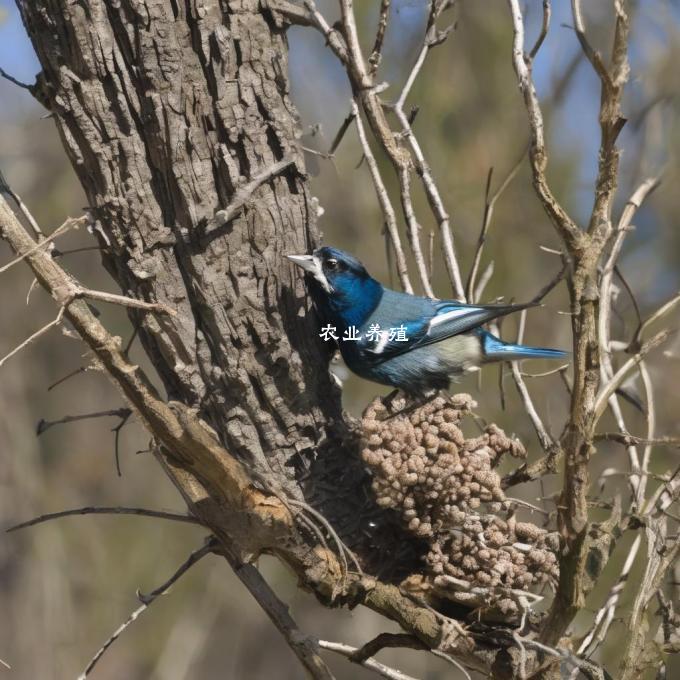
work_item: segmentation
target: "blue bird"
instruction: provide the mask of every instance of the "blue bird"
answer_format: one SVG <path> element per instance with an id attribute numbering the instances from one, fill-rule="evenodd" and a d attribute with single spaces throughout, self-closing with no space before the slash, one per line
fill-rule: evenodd
<path id="1" fill-rule="evenodd" d="M 323 323 L 326 339 L 332 337 L 336 340 L 345 363 L 356 374 L 371 381 L 399 388 L 412 395 L 422 395 L 435 390 L 448 388 L 451 381 L 487 362 L 516 360 L 530 358 L 562 358 L 568 354 L 564 351 L 506 343 L 481 327 L 488 321 L 536 305 L 532 303 L 515 305 L 471 305 L 452 300 L 437 300 L 387 289 L 369 275 L 362 263 L 350 254 L 331 247 L 321 247 L 311 255 L 289 255 L 288 259 L 303 269 L 308 276 L 308 288 Z"/>

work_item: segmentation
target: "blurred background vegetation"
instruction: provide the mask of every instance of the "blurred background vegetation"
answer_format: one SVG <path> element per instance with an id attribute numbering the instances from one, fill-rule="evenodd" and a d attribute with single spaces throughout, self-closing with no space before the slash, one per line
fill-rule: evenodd
<path id="1" fill-rule="evenodd" d="M 75 677 L 106 638 L 137 605 L 135 590 L 151 591 L 204 539 L 200 529 L 154 519 L 114 517 L 75 517 L 0 537 L 0 657 L 13 667 L 0 677 L 55 679 Z M 181 500 L 149 453 L 143 428 L 132 420 L 120 433 L 121 478 L 115 473 L 113 417 L 54 426 L 37 438 L 36 422 L 123 406 L 117 394 L 98 371 L 83 372 L 48 391 L 48 386 L 88 361 L 81 343 L 54 330 L 2 367 L 0 375 L 0 525 L 4 527 L 45 512 L 87 505 L 139 506 L 184 511 Z M 526 148 L 528 126 L 510 61 L 511 29 L 506 2 L 461 0 L 453 13 L 458 25 L 445 44 L 432 51 L 408 103 L 420 107 L 414 126 L 450 212 L 464 275 L 471 262 L 482 219 L 487 176 L 491 167 L 496 188 Z M 619 140 L 623 151 L 619 207 L 643 178 L 664 169 L 663 184 L 638 213 L 620 268 L 645 314 L 680 288 L 680 243 L 678 195 L 680 4 L 669 0 L 636 2 L 630 51 L 632 74 L 624 105 L 629 122 Z M 130 628 L 97 668 L 97 678 L 179 680 L 185 678 L 299 678 L 297 661 L 221 559 L 210 557 L 199 564 Z M 599 85 L 591 69 L 581 57 L 566 2 L 554 2 L 552 29 L 535 65 L 535 79 L 546 111 L 550 158 L 549 177 L 561 200 L 582 222 L 589 213 L 597 158 Z M 70 216 L 80 216 L 85 201 L 50 120 L 27 92 L 0 78 L 0 168 L 48 233 Z M 559 258 L 538 246 L 557 247 L 556 237 L 534 194 L 525 162 L 497 204 L 483 264 L 494 261 L 494 275 L 483 297 L 523 300 L 531 298 L 560 268 Z M 313 190 L 326 212 L 320 221 L 325 242 L 354 252 L 385 284 L 393 281 L 386 263 L 381 213 L 352 127 L 332 160 L 307 155 Z M 318 34 L 307 28 L 289 30 L 291 95 L 300 112 L 306 146 L 325 152 L 350 109 L 350 93 L 344 74 Z M 294 580 L 274 561 L 263 560 L 260 566 L 306 632 L 358 646 L 384 629 L 384 622 L 367 611 L 327 611 L 297 589 Z M 26 267 L 15 267 L 0 278 L 0 357 L 54 316 L 56 308 L 42 291 L 34 290 L 26 306 L 31 277 Z M 385 100 L 397 94 L 420 46 L 427 12 L 425 0 L 393 0 L 381 75 L 390 85 Z M 477 398 L 481 415 L 523 438 L 532 457 L 540 455 L 533 431 L 519 404 L 512 380 L 504 375 L 505 410 L 501 404 L 497 366 L 459 385 Z M 32 83 L 39 66 L 12 2 L 0 0 L 0 66 L 20 80 Z M 658 434 L 680 435 L 677 405 L 680 347 L 676 340 L 665 353 L 651 356 L 649 365 L 657 390 Z M 528 317 L 527 342 L 570 348 L 570 327 L 564 284 Z M 559 435 L 569 397 L 559 376 L 530 380 L 529 386 L 549 428 Z M 455 669 L 420 652 L 382 652 L 381 658 L 420 678 L 457 677 Z M 95 253 L 89 250 L 63 256 L 68 268 L 91 288 L 114 290 Z M 611 2 L 587 3 L 591 39 L 605 54 L 610 43 Z M 351 376 L 345 382 L 345 407 L 356 415 L 381 388 Z M 587 606 L 596 610 L 618 572 L 630 541 L 623 537 Z M 637 322 L 630 299 L 622 290 L 617 305 L 617 339 L 629 340 Z M 606 467 L 628 467 L 622 446 L 602 446 L 594 460 L 593 479 Z M 379 2 L 357 2 L 361 32 L 370 46 Z M 512 491 L 534 502 L 559 490 L 559 477 Z M 100 307 L 107 326 L 125 340 L 132 332 L 124 312 Z M 59 250 L 92 246 L 94 239 L 84 229 L 59 240 Z M 452 296 L 443 264 L 435 251 L 434 288 L 440 297 Z M 368 672 L 331 657 L 329 661 L 340 679 L 369 677 Z M 539 33 L 541 2 L 525 2 L 529 37 Z M 677 464 L 677 452 L 654 451 L 652 470 L 660 473 Z M 433 228 L 423 195 L 416 194 L 416 205 L 425 235 Z M 624 479 L 614 478 L 603 490 L 604 499 L 628 490 Z M 605 662 L 615 660 L 619 621 L 602 655 Z M 644 418 L 628 405 L 631 432 L 644 434 Z M 335 1 L 317 3 L 331 21 L 338 17 Z M 506 338 L 516 333 L 516 320 L 508 319 L 501 330 Z M 0 263 L 10 260 L 9 248 L 0 243 Z M 540 372 L 543 364 L 525 364 L 525 370 Z M 587 622 L 586 611 L 575 623 L 577 630 Z M 394 180 L 390 168 L 383 163 L 384 177 Z M 132 349 L 135 360 L 145 362 L 138 349 Z"/>

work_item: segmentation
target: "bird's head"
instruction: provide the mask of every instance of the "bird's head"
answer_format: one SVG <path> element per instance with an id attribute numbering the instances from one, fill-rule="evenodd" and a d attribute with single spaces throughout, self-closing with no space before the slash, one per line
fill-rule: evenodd
<path id="1" fill-rule="evenodd" d="M 352 317 L 351 323 L 362 323 L 362 317 L 376 307 L 382 295 L 382 286 L 370 276 L 362 263 L 350 254 L 338 249 L 326 246 L 318 249 L 311 255 L 287 255 L 288 259 L 303 269 L 312 278 L 320 298 L 335 312 L 345 317 Z"/>
<path id="2" fill-rule="evenodd" d="M 315 280 L 325 292 L 329 294 L 338 293 L 342 294 L 345 290 L 352 288 L 359 282 L 371 278 L 362 263 L 351 255 L 338 249 L 326 246 L 318 249 L 311 255 L 288 255 L 287 259 L 299 266 Z"/>

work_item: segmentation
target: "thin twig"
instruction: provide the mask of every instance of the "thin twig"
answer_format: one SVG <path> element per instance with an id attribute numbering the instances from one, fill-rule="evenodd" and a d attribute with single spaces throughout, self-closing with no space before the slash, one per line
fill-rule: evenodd
<path id="1" fill-rule="evenodd" d="M 147 595 L 142 595 L 138 590 L 138 597 L 143 604 L 133 611 L 126 621 L 117 628 L 92 658 L 86 668 L 77 679 L 84 680 L 92 671 L 107 650 L 120 636 L 154 601 L 159 596 L 167 592 L 170 587 L 185 573 L 194 565 L 204 557 L 214 551 L 216 543 L 213 539 L 209 539 L 202 547 L 192 552 L 186 560 L 167 581 Z"/>
<path id="2" fill-rule="evenodd" d="M 408 274 L 406 260 L 399 234 L 395 213 L 385 186 L 382 179 L 377 163 L 368 142 L 364 126 L 360 116 L 356 102 L 352 100 L 352 116 L 356 123 L 359 138 L 381 208 L 392 247 L 395 254 L 397 271 L 403 290 L 408 293 L 414 293 Z"/>
<path id="3" fill-rule="evenodd" d="M 61 306 L 56 318 L 47 324 L 27 338 L 2 358 L 0 358 L 0 367 L 8 360 L 19 352 L 29 344 L 44 334 L 52 328 L 60 324 L 64 314 L 65 308 Z"/>
<path id="4" fill-rule="evenodd" d="M 372 658 L 367 658 L 359 664 L 375 672 L 379 675 L 390 680 L 418 680 L 398 670 L 390 667 Z M 321 648 L 334 652 L 349 658 L 358 651 L 358 648 L 348 645 L 340 643 L 323 640 L 319 640 L 318 643 Z"/>
<path id="5" fill-rule="evenodd" d="M 19 209 L 20 212 L 30 226 L 34 233 L 36 240 L 40 241 L 45 238 L 44 234 L 34 217 L 21 198 L 9 185 L 1 171 L 0 172 L 0 193 L 3 193 L 11 197 Z M 50 248 L 54 250 L 54 244 L 50 242 Z"/>
<path id="6" fill-rule="evenodd" d="M 417 172 L 421 179 L 428 202 L 438 224 L 443 248 L 444 259 L 456 298 L 462 301 L 466 301 L 465 292 L 455 251 L 453 236 L 451 231 L 449 215 L 445 208 L 429 166 L 426 161 L 421 148 L 413 132 L 410 124 L 403 110 L 397 107 L 395 112 L 402 126 L 405 137 L 414 155 Z M 408 189 L 409 185 L 402 180 L 402 186 Z"/>
<path id="7" fill-rule="evenodd" d="M 33 254 L 49 245 L 52 241 L 71 229 L 76 228 L 90 221 L 88 216 L 82 216 L 78 218 L 69 218 L 50 235 L 45 237 L 28 250 L 0 268 L 0 275 L 13 266 L 21 262 L 28 257 Z"/>
<path id="8" fill-rule="evenodd" d="M 533 61 L 544 42 L 549 30 L 551 15 L 551 5 L 550 0 L 543 0 L 543 17 L 541 31 L 533 47 L 529 53 L 529 60 Z"/>
<path id="9" fill-rule="evenodd" d="M 47 387 L 47 391 L 50 391 L 66 381 L 71 378 L 81 373 L 85 372 L 90 368 L 87 366 L 80 366 L 52 383 Z"/>
<path id="10" fill-rule="evenodd" d="M 329 156 L 333 156 L 338 148 L 348 129 L 355 117 L 355 113 L 351 112 L 343 121 L 338 131 L 334 137 L 328 152 Z"/>
<path id="11" fill-rule="evenodd" d="M 612 378 L 614 373 L 612 364 L 610 335 L 613 292 L 612 281 L 625 237 L 630 230 L 633 217 L 648 195 L 652 193 L 660 182 L 660 177 L 650 177 L 640 184 L 626 204 L 613 235 L 611 248 L 601 276 L 600 287 L 600 304 L 598 320 L 598 332 L 600 344 L 600 376 L 603 383 Z M 630 480 L 638 507 L 643 501 L 644 493 L 641 489 L 641 478 L 638 474 L 640 467 L 639 455 L 635 444 L 629 444 L 627 450 L 631 470 L 636 474 Z M 615 390 L 608 399 L 609 406 L 621 432 L 626 432 L 626 427 L 621 407 Z M 642 328 L 641 320 L 638 324 L 638 331 Z M 639 332 L 635 333 L 635 339 L 639 338 Z"/>
<path id="12" fill-rule="evenodd" d="M 117 294 L 94 290 L 78 286 L 74 292 L 74 298 L 85 298 L 95 300 L 126 307 L 139 309 L 147 311 L 158 311 L 171 316 L 177 316 L 177 311 L 162 303 L 153 303 Z"/>
<path id="13" fill-rule="evenodd" d="M 518 361 L 511 361 L 512 375 L 526 411 L 531 421 L 540 443 L 546 453 L 554 453 L 557 445 L 553 437 L 549 434 L 538 413 L 524 381 L 520 370 Z M 526 319 L 526 310 L 522 310 L 520 318 L 517 343 L 521 344 L 523 337 Z"/>
<path id="14" fill-rule="evenodd" d="M 215 226 L 206 230 L 205 235 L 209 235 L 217 229 L 235 218 L 243 209 L 248 201 L 259 187 L 279 174 L 287 167 L 296 161 L 292 156 L 288 156 L 270 166 L 261 172 L 253 176 L 251 180 L 242 186 L 237 188 L 234 193 L 228 206 L 220 210 L 215 213 Z"/>
<path id="15" fill-rule="evenodd" d="M 557 231 L 572 252 L 579 249 L 583 239 L 581 231 L 557 200 L 549 187 L 546 176 L 547 158 L 543 116 L 529 66 L 525 58 L 524 47 L 524 24 L 519 0 L 508 0 L 513 26 L 512 62 L 527 111 L 531 140 L 529 155 L 535 189 L 545 210 Z"/>
<path id="16" fill-rule="evenodd" d="M 60 257 L 67 255 L 76 254 L 84 252 L 97 251 L 101 251 L 103 247 L 96 245 L 98 246 L 88 246 L 69 249 L 64 250 L 60 250 L 56 248 L 53 251 L 53 255 L 55 258 Z"/>
<path id="17" fill-rule="evenodd" d="M 572 0 L 572 13 L 574 21 L 574 30 L 584 53 L 601 79 L 605 82 L 611 82 L 611 77 L 603 61 L 601 56 L 590 44 L 586 36 L 580 0 Z"/>
<path id="18" fill-rule="evenodd" d="M 597 433 L 593 438 L 597 441 L 613 441 L 629 447 L 632 444 L 637 444 L 659 446 L 680 447 L 680 437 L 659 437 L 650 439 L 648 438 L 635 436 L 628 433 L 614 432 Z"/>
<path id="19" fill-rule="evenodd" d="M 32 519 L 18 524 L 6 529 L 7 534 L 25 528 L 33 526 L 64 517 L 79 515 L 101 514 L 106 515 L 130 515 L 151 517 L 198 525 L 202 524 L 197 519 L 191 516 L 176 513 L 139 508 L 114 506 L 110 507 L 88 506 L 79 508 L 44 514 Z"/>
<path id="20" fill-rule="evenodd" d="M 290 613 L 288 606 L 280 600 L 259 571 L 253 564 L 243 562 L 223 537 L 218 551 L 227 559 L 235 574 L 267 615 L 313 680 L 334 680 L 334 676 L 319 653 L 319 645 L 316 639 L 303 634 Z"/>
<path id="21" fill-rule="evenodd" d="M 495 208 L 495 204 L 517 174 L 520 168 L 526 154 L 524 149 L 521 155 L 505 177 L 495 192 L 491 195 L 491 184 L 493 173 L 493 167 L 489 169 L 486 186 L 485 195 L 485 202 L 481 229 L 472 265 L 468 277 L 466 288 L 467 298 L 471 304 L 475 302 L 479 299 L 474 297 L 475 289 L 475 282 L 480 264 L 484 247 Z"/>
<path id="22" fill-rule="evenodd" d="M 577 651 L 578 655 L 584 655 L 594 642 L 594 646 L 587 656 L 591 656 L 599 644 L 603 642 L 614 616 L 616 608 L 640 547 L 642 538 L 639 533 L 629 551 L 617 581 L 610 591 L 604 605 L 599 609 L 589 632 L 582 641 Z"/>
<path id="23" fill-rule="evenodd" d="M 0 76 L 4 78 L 15 85 L 32 93 L 33 91 L 33 87 L 15 78 L 6 72 L 4 69 L 0 68 Z"/>
<path id="24" fill-rule="evenodd" d="M 606 384 L 602 386 L 595 402 L 593 410 L 594 416 L 594 422 L 596 423 L 602 415 L 610 397 L 623 382 L 632 368 L 639 364 L 647 353 L 654 349 L 668 340 L 672 335 L 671 331 L 667 330 L 662 330 L 642 345 L 637 353 L 628 359 L 611 378 Z"/>
<path id="25" fill-rule="evenodd" d="M 420 639 L 412 635 L 404 633 L 381 633 L 359 648 L 350 658 L 354 663 L 361 663 L 367 659 L 374 656 L 380 651 L 385 648 L 410 648 L 418 650 L 427 650 L 428 648 Z"/>
<path id="26" fill-rule="evenodd" d="M 117 417 L 123 419 L 128 419 L 132 411 L 128 408 L 123 407 L 119 408 L 76 415 L 68 415 L 54 421 L 48 421 L 41 418 L 36 427 L 36 434 L 39 436 L 52 427 L 58 425 L 89 419 L 94 419 L 104 417 Z"/>
<path id="27" fill-rule="evenodd" d="M 647 427 L 647 441 L 643 453 L 641 465 L 641 474 L 638 487 L 637 507 L 641 506 L 645 496 L 646 486 L 652 449 L 656 430 L 656 409 L 654 397 L 654 387 L 646 363 L 642 360 L 638 365 L 638 369 L 641 377 L 645 392 L 646 413 Z"/>
<path id="28" fill-rule="evenodd" d="M 127 414 L 121 417 L 120 422 L 111 430 L 114 434 L 114 455 L 116 470 L 118 477 L 122 477 L 122 473 L 120 463 L 119 447 L 120 433 L 123 428 L 127 424 L 132 413 L 129 409 Z"/>
<path id="29" fill-rule="evenodd" d="M 542 372 L 537 373 L 533 373 L 521 372 L 521 376 L 524 378 L 541 378 L 556 374 L 561 372 L 568 368 L 570 364 L 566 363 L 554 369 L 552 369 Z"/>
<path id="30" fill-rule="evenodd" d="M 372 78 L 376 75 L 381 61 L 383 44 L 387 27 L 389 16 L 391 0 L 381 0 L 378 23 L 374 44 L 368 61 L 370 65 L 369 70 L 369 74 Z"/>
<path id="31" fill-rule="evenodd" d="M 493 275 L 495 270 L 495 264 L 494 260 L 491 260 L 484 270 L 474 291 L 474 300 L 479 301 L 481 300 L 485 290 Z"/>
<path id="32" fill-rule="evenodd" d="M 630 345 L 634 347 L 640 343 L 640 337 L 648 327 L 671 312 L 680 302 L 680 293 L 674 296 L 651 315 L 642 323 L 636 333 L 633 341 Z"/>

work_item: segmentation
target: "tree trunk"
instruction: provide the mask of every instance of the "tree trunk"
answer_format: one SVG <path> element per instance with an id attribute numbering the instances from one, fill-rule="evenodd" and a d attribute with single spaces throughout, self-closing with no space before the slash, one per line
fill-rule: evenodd
<path id="1" fill-rule="evenodd" d="M 300 496 L 294 473 L 308 465 L 331 420 L 340 420 L 339 392 L 330 383 L 316 325 L 308 311 L 300 277 L 283 255 L 308 251 L 317 241 L 314 210 L 298 143 L 299 122 L 288 94 L 286 37 L 282 26 L 254 0 L 213 2 L 164 0 L 74 3 L 63 0 L 18 1 L 19 7 L 43 68 L 43 92 L 98 225 L 104 263 L 125 294 L 170 305 L 179 315 L 166 323 L 151 315 L 130 314 L 169 397 L 193 407 L 214 427 L 226 449 L 245 460 L 264 482 Z M 214 215 L 231 204 L 241 188 L 282 160 L 291 162 L 253 190 L 240 213 L 223 225 Z"/>

